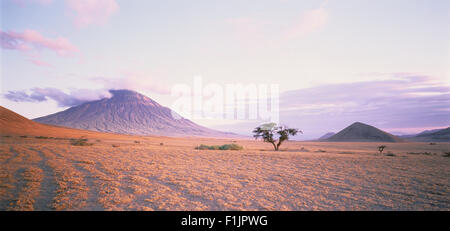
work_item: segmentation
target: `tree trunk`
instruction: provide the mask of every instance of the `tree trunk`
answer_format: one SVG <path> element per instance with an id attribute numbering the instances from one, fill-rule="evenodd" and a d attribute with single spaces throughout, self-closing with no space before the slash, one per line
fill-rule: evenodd
<path id="1" fill-rule="evenodd" d="M 278 146 L 274 143 L 276 142 L 271 142 L 274 147 L 275 151 L 278 151 Z"/>
<path id="2" fill-rule="evenodd" d="M 276 151 L 277 150 L 279 149 L 279 145 L 280 147 L 282 142 L 280 140 L 277 145 Z"/>

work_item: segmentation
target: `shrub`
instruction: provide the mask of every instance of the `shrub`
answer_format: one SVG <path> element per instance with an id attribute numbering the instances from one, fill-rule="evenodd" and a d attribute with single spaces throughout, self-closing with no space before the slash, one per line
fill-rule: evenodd
<path id="1" fill-rule="evenodd" d="M 442 156 L 446 157 L 450 157 L 450 152 L 444 152 L 444 155 Z"/>
<path id="2" fill-rule="evenodd" d="M 139 144 L 140 142 L 141 141 L 136 141 L 135 139 L 134 143 Z"/>
<path id="3" fill-rule="evenodd" d="M 194 149 L 201 150 L 242 150 L 243 148 L 242 146 L 235 144 L 225 144 L 220 146 L 218 145 L 214 145 L 210 146 L 202 144 L 198 146 Z"/>
<path id="4" fill-rule="evenodd" d="M 422 155 L 432 155 L 432 153 L 430 152 L 407 152 L 407 154 Z M 436 155 L 436 153 L 433 154 Z"/>
<path id="5" fill-rule="evenodd" d="M 39 139 L 49 139 L 49 137 L 43 136 L 37 136 L 34 138 Z"/>
<path id="6" fill-rule="evenodd" d="M 120 147 L 120 145 L 116 144 L 112 144 L 112 147 L 117 148 L 115 147 Z"/>
<path id="7" fill-rule="evenodd" d="M 386 147 L 385 145 L 380 145 L 382 146 L 378 146 L 378 150 L 380 153 L 381 155 L 383 151 Z"/>
<path id="8" fill-rule="evenodd" d="M 71 139 L 71 145 L 78 146 L 91 146 L 94 144 L 92 143 L 88 143 L 88 141 L 87 143 L 88 139 Z"/>
<path id="9" fill-rule="evenodd" d="M 242 150 L 243 148 L 243 147 L 239 145 L 232 143 L 234 144 L 225 144 L 219 147 L 219 150 Z"/>
<path id="10" fill-rule="evenodd" d="M 388 156 L 395 156 L 395 154 L 391 152 L 389 152 L 385 155 Z"/>
<path id="11" fill-rule="evenodd" d="M 19 137 L 23 138 L 27 138 L 27 136 L 25 135 Z"/>
<path id="12" fill-rule="evenodd" d="M 160 146 L 163 146 L 164 144 L 165 143 L 160 143 Z"/>
<path id="13" fill-rule="evenodd" d="M 219 146 L 210 146 L 202 144 L 196 147 L 195 148 L 195 149 L 200 150 L 217 150 Z"/>

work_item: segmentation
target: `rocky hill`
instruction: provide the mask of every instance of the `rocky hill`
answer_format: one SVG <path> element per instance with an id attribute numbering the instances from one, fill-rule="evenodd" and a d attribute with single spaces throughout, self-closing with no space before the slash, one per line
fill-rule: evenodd
<path id="1" fill-rule="evenodd" d="M 357 122 L 345 128 L 336 134 L 326 139 L 326 141 L 341 142 L 402 142 L 403 140 L 398 137 L 383 131 L 377 128 L 360 122 Z"/>

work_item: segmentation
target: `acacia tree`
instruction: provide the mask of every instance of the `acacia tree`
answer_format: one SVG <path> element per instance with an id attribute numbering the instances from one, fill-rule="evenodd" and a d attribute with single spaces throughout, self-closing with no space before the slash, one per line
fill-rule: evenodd
<path id="1" fill-rule="evenodd" d="M 269 124 L 264 124 L 257 127 L 253 130 L 254 135 L 255 139 L 257 139 L 261 137 L 264 142 L 266 142 L 271 143 L 276 151 L 278 151 L 281 144 L 285 141 L 289 139 L 289 136 L 295 136 L 298 132 L 302 133 L 302 131 L 293 128 L 289 128 L 285 126 L 279 126 L 278 127 L 276 123 L 267 123 Z"/>

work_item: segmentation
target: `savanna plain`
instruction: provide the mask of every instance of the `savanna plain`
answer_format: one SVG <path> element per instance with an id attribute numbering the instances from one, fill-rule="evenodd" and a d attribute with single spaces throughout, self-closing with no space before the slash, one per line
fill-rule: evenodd
<path id="1" fill-rule="evenodd" d="M 29 136 L 1 136 L 0 141 L 0 210 L 202 210 L 450 210 L 450 172 L 449 143 L 370 143 L 286 141 L 279 151 L 273 151 L 270 144 L 248 139 L 177 138 L 159 137 L 147 137 L 103 134 L 83 137 L 82 145 L 78 145 L 68 138 Z M 196 150 L 199 144 L 212 145 L 237 144 L 242 146 L 243 150 Z M 387 145 L 386 149 L 381 153 L 376 148 L 380 145 Z"/>

